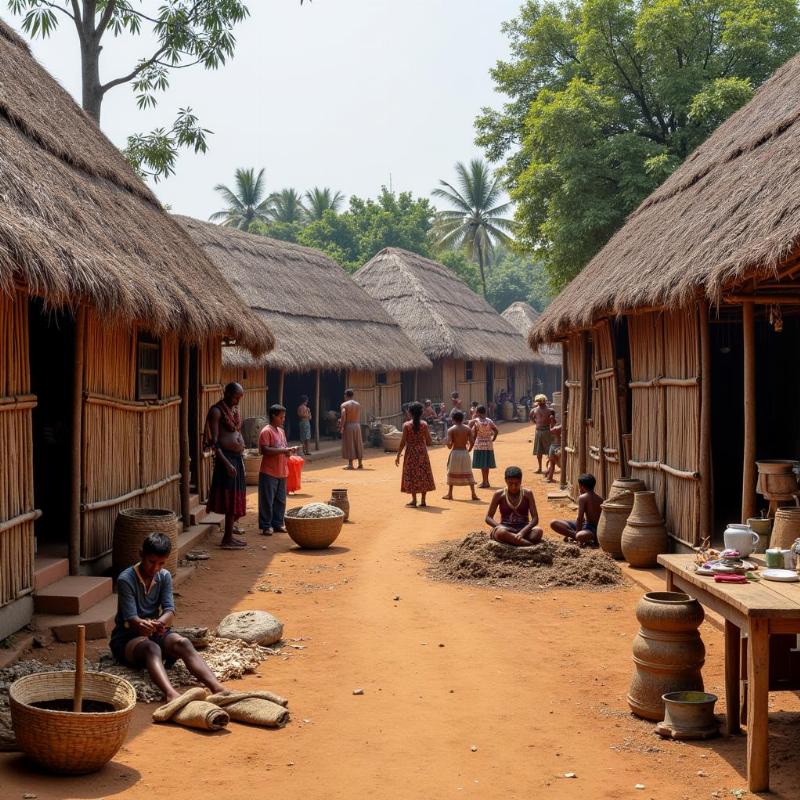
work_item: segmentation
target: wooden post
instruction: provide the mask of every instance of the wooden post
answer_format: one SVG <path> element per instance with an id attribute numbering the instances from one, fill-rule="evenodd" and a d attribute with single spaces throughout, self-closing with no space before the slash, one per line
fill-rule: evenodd
<path id="1" fill-rule="evenodd" d="M 756 516 L 756 496 L 755 492 L 756 482 L 756 386 L 755 339 L 755 324 L 754 303 L 748 302 L 742 305 L 744 364 L 744 440 L 741 521 L 746 524 L 747 518 Z"/>
<path id="2" fill-rule="evenodd" d="M 81 304 L 76 313 L 75 320 L 72 407 L 70 509 L 68 551 L 70 575 L 78 575 L 80 567 L 81 540 L 82 447 L 83 435 L 82 427 L 84 378 L 84 362 L 87 307 Z"/>
<path id="3" fill-rule="evenodd" d="M 699 462 L 700 482 L 700 527 L 698 544 L 712 535 L 713 523 L 713 483 L 711 451 L 711 353 L 708 302 L 701 299 L 699 307 L 699 328 L 701 377 Z"/>
<path id="4" fill-rule="evenodd" d="M 278 404 L 283 405 L 284 397 L 285 370 L 281 369 L 279 376 L 278 397 Z"/>
<path id="5" fill-rule="evenodd" d="M 320 415 L 321 417 L 320 400 L 321 371 L 318 367 L 316 371 L 315 394 L 315 403 L 314 412 L 315 428 L 314 432 L 315 438 L 315 450 L 319 452 L 320 446 Z"/>
<path id="6" fill-rule="evenodd" d="M 739 626 L 725 619 L 725 677 L 726 699 L 726 719 L 728 736 L 740 733 L 739 717 L 740 713 L 740 670 L 741 648 L 741 632 Z"/>
<path id="7" fill-rule="evenodd" d="M 581 393 L 577 423 L 578 427 L 578 474 L 587 473 L 587 436 L 586 417 L 588 393 L 591 392 L 591 365 L 587 365 L 588 336 L 586 332 L 582 331 L 579 338 L 581 353 L 580 363 L 582 367 L 581 384 Z"/>
<path id="8" fill-rule="evenodd" d="M 181 480 L 180 491 L 182 520 L 184 528 L 188 528 L 190 524 L 190 483 L 191 479 L 190 464 L 189 419 L 190 383 L 190 345 L 183 342 L 180 346 L 180 364 L 179 389 L 181 398 L 180 417 L 180 464 Z"/>
<path id="9" fill-rule="evenodd" d="M 569 417 L 567 411 L 570 401 L 568 392 L 571 391 L 567 385 L 567 371 L 568 359 L 567 357 L 568 345 L 566 341 L 562 343 L 561 386 L 561 418 L 560 422 L 562 430 L 561 433 L 561 453 L 559 461 L 560 487 L 562 491 L 567 488 L 566 475 L 566 465 L 567 455 L 565 448 L 569 443 L 568 433 Z M 526 425 L 529 420 L 525 420 Z M 574 409 L 572 413 L 574 417 Z"/>
<path id="10" fill-rule="evenodd" d="M 749 623 L 747 674 L 748 683 L 747 736 L 747 765 L 748 787 L 751 793 L 769 791 L 768 706 L 769 668 L 769 619 L 750 616 Z"/>

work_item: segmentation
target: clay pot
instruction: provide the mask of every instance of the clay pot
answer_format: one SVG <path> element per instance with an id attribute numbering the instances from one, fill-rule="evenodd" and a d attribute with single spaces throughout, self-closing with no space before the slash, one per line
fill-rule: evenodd
<path id="1" fill-rule="evenodd" d="M 770 538 L 773 522 L 770 518 L 765 519 L 759 518 L 748 518 L 747 523 L 751 530 L 759 536 L 759 542 L 756 546 L 753 552 L 759 554 L 764 554 L 770 545 Z"/>
<path id="2" fill-rule="evenodd" d="M 800 508 L 792 507 L 778 508 L 775 515 L 770 544 L 771 548 L 789 549 L 800 534 Z"/>
<path id="3" fill-rule="evenodd" d="M 607 501 L 602 504 L 602 512 L 598 524 L 597 537 L 600 548 L 614 558 L 619 560 L 623 559 L 621 544 L 622 534 L 632 507 L 629 505 Z"/>
<path id="4" fill-rule="evenodd" d="M 633 643 L 633 657 L 635 668 L 627 699 L 632 712 L 642 718 L 658 721 L 664 720 L 664 694 L 681 691 L 704 691 L 701 671 L 705 657 L 705 649 L 697 629 L 705 617 L 702 606 L 688 595 L 677 592 L 652 592 L 644 595 L 637 605 L 636 615 L 641 627 Z"/>
<path id="5" fill-rule="evenodd" d="M 657 556 L 667 550 L 667 537 L 666 530 L 655 501 L 655 493 L 651 491 L 641 491 L 634 494 L 634 503 L 621 537 L 621 545 L 623 556 L 632 567 L 649 567 L 657 565 Z"/>
<path id="6" fill-rule="evenodd" d="M 332 489 L 332 493 L 331 497 L 328 501 L 328 505 L 336 507 L 342 510 L 344 514 L 344 518 L 343 522 L 347 522 L 349 518 L 350 505 L 347 493 L 348 489 Z"/>
<path id="7" fill-rule="evenodd" d="M 632 507 L 634 498 L 633 497 L 634 493 L 647 490 L 647 487 L 643 481 L 628 477 L 621 477 L 614 481 L 605 502 L 614 502 L 620 504 L 624 504 Z"/>
<path id="8" fill-rule="evenodd" d="M 665 704 L 665 720 L 655 727 L 656 733 L 664 737 L 682 740 L 707 739 L 719 734 L 719 724 L 714 715 L 714 706 L 717 700 L 717 696 L 709 693 L 692 691 L 670 692 L 662 697 Z"/>
<path id="9" fill-rule="evenodd" d="M 758 470 L 757 492 L 768 498 L 773 497 L 785 497 L 790 498 L 798 489 L 797 478 L 792 469 L 799 463 L 792 460 L 765 460 L 756 462 Z"/>

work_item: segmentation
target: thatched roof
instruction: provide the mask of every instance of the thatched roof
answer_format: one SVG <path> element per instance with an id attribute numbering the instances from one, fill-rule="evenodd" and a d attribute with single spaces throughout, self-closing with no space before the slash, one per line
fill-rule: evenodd
<path id="1" fill-rule="evenodd" d="M 500 314 L 507 321 L 527 340 L 532 329 L 540 316 L 539 312 L 526 302 L 518 301 L 513 303 Z M 546 366 L 561 366 L 561 345 L 556 343 L 552 344 L 543 343 L 534 349 L 533 358 L 534 362 Z"/>
<path id="2" fill-rule="evenodd" d="M 224 358 L 227 365 L 245 366 L 261 363 L 295 372 L 316 369 L 353 369 L 373 371 L 427 369 L 432 365 L 380 306 L 361 289 L 336 262 L 318 250 L 247 233 L 185 217 L 175 217 L 192 238 L 218 266 L 240 298 L 260 316 L 276 334 L 275 351 L 259 362 L 240 352 L 226 348 Z"/>
<path id="3" fill-rule="evenodd" d="M 24 285 L 30 293 L 44 297 L 50 306 L 87 301 L 105 315 L 129 322 L 140 322 L 156 333 L 175 331 L 186 339 L 199 341 L 216 334 L 233 336 L 241 344 L 262 353 L 272 345 L 271 333 L 260 321 L 245 311 L 216 269 L 164 210 L 118 151 L 51 76 L 33 59 L 26 44 L 0 19 L 0 255 L 0 291 L 12 291 L 15 284 Z"/>
<path id="4" fill-rule="evenodd" d="M 639 206 L 620 230 L 542 314 L 531 341 L 555 338 L 574 328 L 586 326 L 603 314 L 618 314 L 640 306 L 674 306 L 684 304 L 704 293 L 713 304 L 731 283 L 749 277 L 764 278 L 775 274 L 776 268 L 798 249 L 800 230 L 800 55 L 790 60 L 761 87 L 750 102 L 734 114 L 688 157 L 679 169 Z"/>
<path id="5" fill-rule="evenodd" d="M 513 363 L 532 361 L 533 357 L 522 336 L 481 297 L 476 294 L 450 270 L 439 263 L 399 248 L 386 248 L 355 273 L 354 278 L 370 295 L 378 301 L 430 359 L 452 358 Z"/>

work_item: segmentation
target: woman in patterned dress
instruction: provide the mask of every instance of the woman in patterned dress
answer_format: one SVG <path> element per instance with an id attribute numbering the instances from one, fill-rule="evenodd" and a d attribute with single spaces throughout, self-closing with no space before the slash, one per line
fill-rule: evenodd
<path id="1" fill-rule="evenodd" d="M 423 405 L 417 401 L 408 406 L 412 419 L 404 423 L 401 440 L 395 463 L 399 465 L 401 454 L 405 451 L 402 474 L 401 492 L 411 494 L 412 499 L 406 506 L 417 507 L 417 493 L 421 494 L 420 507 L 426 507 L 426 493 L 436 489 L 427 448 L 432 444 L 432 439 L 426 422 L 422 421 Z"/>
<path id="2" fill-rule="evenodd" d="M 490 488 L 489 479 L 489 470 L 496 468 L 496 463 L 492 445 L 498 434 L 498 430 L 495 424 L 486 414 L 486 409 L 485 405 L 479 405 L 476 411 L 476 417 L 469 423 L 475 432 L 475 440 L 473 448 L 473 456 L 472 465 L 473 469 L 480 469 L 482 474 L 482 481 L 478 488 Z"/>

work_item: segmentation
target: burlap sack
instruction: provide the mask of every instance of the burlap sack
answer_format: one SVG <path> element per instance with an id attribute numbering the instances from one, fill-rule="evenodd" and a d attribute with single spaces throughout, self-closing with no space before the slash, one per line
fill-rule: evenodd
<path id="1" fill-rule="evenodd" d="M 230 720 L 229 714 L 217 705 L 206 699 L 207 691 L 201 688 L 193 688 L 171 702 L 161 706 L 153 712 L 153 722 L 170 722 L 192 728 L 202 730 L 216 731 L 225 728 Z"/>
<path id="2" fill-rule="evenodd" d="M 289 721 L 288 701 L 284 698 L 267 691 L 235 692 L 226 695 L 216 694 L 208 697 L 206 701 L 215 703 L 220 707 L 224 707 L 232 720 L 259 726 L 278 728 L 282 727 Z"/>

